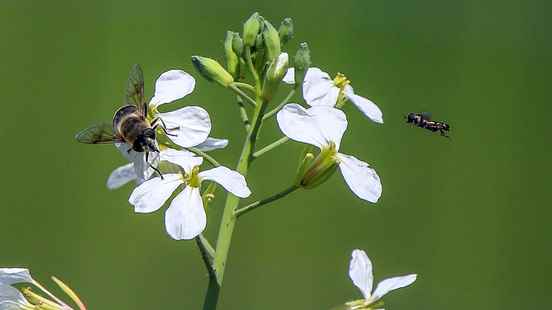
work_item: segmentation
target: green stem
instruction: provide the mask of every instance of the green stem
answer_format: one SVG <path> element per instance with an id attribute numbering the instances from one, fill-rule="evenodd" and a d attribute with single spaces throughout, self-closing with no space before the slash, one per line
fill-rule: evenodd
<path id="1" fill-rule="evenodd" d="M 227 87 L 230 89 L 247 101 L 251 106 L 255 107 L 256 103 L 256 101 L 251 98 L 235 85 L 233 84 L 231 84 Z"/>
<path id="2" fill-rule="evenodd" d="M 291 186 L 282 191 L 264 199 L 257 201 L 246 206 L 241 208 L 237 209 L 234 213 L 236 217 L 239 217 L 257 208 L 270 203 L 274 201 L 282 198 L 295 191 L 301 187 L 295 184 Z"/>
<path id="3" fill-rule="evenodd" d="M 215 273 L 213 266 L 213 262 L 215 255 L 215 251 L 212 247 L 207 239 L 201 234 L 195 238 L 196 242 L 197 245 L 200 251 L 201 256 L 205 264 L 207 270 L 210 276 L 215 276 L 214 271 Z"/>
<path id="4" fill-rule="evenodd" d="M 195 147 L 189 147 L 185 149 L 197 155 L 202 157 L 209 162 L 212 166 L 217 167 L 221 166 L 215 159 L 206 153 L 199 149 Z"/>
<path id="5" fill-rule="evenodd" d="M 234 213 L 239 203 L 239 198 L 228 192 L 221 221 L 218 233 L 214 263 L 215 276 L 209 278 L 209 284 L 203 307 L 204 310 L 212 310 L 216 309 L 224 277 L 224 273 L 232 238 L 232 236 L 237 218 Z M 259 79 L 251 61 L 249 48 L 247 46 L 246 51 L 246 59 L 254 77 L 256 82 L 255 88 L 256 90 L 256 97 L 255 108 L 252 119 L 252 124 L 244 143 L 236 169 L 241 174 L 245 177 L 247 174 L 250 162 L 264 114 L 266 109 L 267 103 L 261 99 L 261 87 Z"/>
<path id="6" fill-rule="evenodd" d="M 264 115 L 263 120 L 265 120 L 271 117 L 277 113 L 284 105 L 288 103 L 288 101 L 292 98 L 295 93 L 295 89 L 292 89 L 288 94 L 284 100 L 275 108 L 268 112 Z"/>
<path id="7" fill-rule="evenodd" d="M 241 118 L 247 133 L 249 131 L 251 126 L 246 109 L 245 108 L 243 101 L 240 96 L 235 96 L 238 98 L 236 98 L 240 113 L 240 116 Z"/>
<path id="8" fill-rule="evenodd" d="M 264 147 L 258 151 L 254 152 L 252 155 L 252 159 L 256 159 L 264 154 L 281 145 L 289 141 L 289 137 L 285 136 L 274 142 Z"/>
<path id="9" fill-rule="evenodd" d="M 255 87 L 249 84 L 240 82 L 233 82 L 234 85 L 240 88 L 245 89 L 249 91 L 253 94 L 255 94 Z"/>

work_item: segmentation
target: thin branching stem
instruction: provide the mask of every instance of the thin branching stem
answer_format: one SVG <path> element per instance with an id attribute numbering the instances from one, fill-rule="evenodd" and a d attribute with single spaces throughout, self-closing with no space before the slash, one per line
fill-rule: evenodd
<path id="1" fill-rule="evenodd" d="M 289 137 L 285 136 L 272 143 L 253 153 L 252 158 L 252 160 L 256 159 L 264 154 L 289 141 Z"/>
<path id="2" fill-rule="evenodd" d="M 203 235 L 204 234 L 201 234 L 195 238 L 196 243 L 198 247 L 203 261 L 209 274 L 211 277 L 215 276 L 215 272 L 213 264 L 214 263 L 215 251 L 208 241 Z"/>
<path id="3" fill-rule="evenodd" d="M 263 120 L 269 119 L 270 118 L 276 114 L 284 105 L 288 103 L 295 93 L 296 92 L 295 89 L 292 89 L 281 103 L 273 109 L 265 114 L 263 118 Z"/>
<path id="4" fill-rule="evenodd" d="M 243 98 L 248 103 L 253 107 L 257 106 L 256 105 L 256 101 L 249 96 L 240 89 L 233 83 L 228 86 L 229 88 L 230 89 Z"/>
<path id="5" fill-rule="evenodd" d="M 251 94 L 255 95 L 255 87 L 249 84 L 241 82 L 235 82 L 231 83 L 238 87 L 242 89 L 243 89 L 247 90 L 251 92 Z"/>
<path id="6" fill-rule="evenodd" d="M 214 158 L 203 151 L 195 147 L 188 147 L 187 150 L 197 155 L 202 157 L 209 162 L 212 166 L 217 167 L 221 166 Z"/>
<path id="7" fill-rule="evenodd" d="M 287 188 L 282 191 L 261 200 L 259 200 L 248 205 L 244 207 L 237 209 L 234 213 L 236 217 L 239 217 L 262 206 L 266 205 L 272 202 L 282 198 L 295 191 L 301 187 L 295 184 Z"/>
<path id="8" fill-rule="evenodd" d="M 240 96 L 236 96 L 236 101 L 238 105 L 242 122 L 247 133 L 250 130 L 251 124 L 249 120 L 249 118 L 243 102 L 243 100 Z"/>

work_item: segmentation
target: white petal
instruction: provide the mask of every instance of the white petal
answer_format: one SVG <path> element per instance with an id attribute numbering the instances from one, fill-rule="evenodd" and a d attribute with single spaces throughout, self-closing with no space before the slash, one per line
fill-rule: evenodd
<path id="1" fill-rule="evenodd" d="M 212 169 L 200 172 L 199 176 L 201 180 L 211 180 L 216 182 L 223 186 L 226 190 L 230 192 L 236 196 L 242 198 L 248 197 L 251 193 L 248 187 L 244 176 L 237 172 L 225 167 L 221 166 Z"/>
<path id="2" fill-rule="evenodd" d="M 338 154 L 339 162 L 340 160 L 339 166 L 342 174 L 349 187 L 359 198 L 375 203 L 381 195 L 382 191 L 382 187 L 380 179 L 375 170 L 369 167 L 367 163 L 359 160 L 353 156 L 342 154 Z"/>
<path id="3" fill-rule="evenodd" d="M 174 198 L 166 212 L 165 217 L 165 223 L 167 232 L 173 239 L 180 240 L 184 239 L 185 240 L 193 239 L 205 229 L 206 225 L 206 216 L 200 192 L 198 188 L 187 186 L 178 196 Z"/>
<path id="4" fill-rule="evenodd" d="M 314 145 L 320 148 L 326 146 L 331 142 L 335 143 L 338 150 L 339 148 L 342 136 L 347 127 L 347 121 L 345 115 L 342 111 L 331 107 L 321 106 L 311 107 L 308 110 L 297 104 L 287 104 L 278 112 L 277 117 L 278 123 L 280 128 L 284 134 L 293 140 Z"/>
<path id="5" fill-rule="evenodd" d="M 283 78 L 283 82 L 291 85 L 295 84 L 295 72 L 293 67 L 289 68 Z"/>
<path id="6" fill-rule="evenodd" d="M 21 305 L 30 305 L 20 291 L 13 287 L 8 285 L 0 284 L 0 310 L 11 310 L 22 309 Z"/>
<path id="7" fill-rule="evenodd" d="M 107 183 L 107 188 L 113 190 L 119 188 L 124 185 L 131 181 L 136 180 L 137 178 L 133 162 L 128 164 L 124 165 L 117 168 L 112 172 L 108 178 Z"/>
<path id="8" fill-rule="evenodd" d="M 31 276 L 29 270 L 25 268 L 0 268 L 0 284 L 9 285 L 20 283 L 33 283 L 34 281 Z"/>
<path id="9" fill-rule="evenodd" d="M 355 249 L 353 250 L 349 268 L 349 276 L 353 282 L 361 291 L 365 299 L 369 298 L 371 293 L 373 283 L 372 264 L 366 253 L 362 250 Z"/>
<path id="10" fill-rule="evenodd" d="M 390 291 L 405 287 L 410 285 L 416 280 L 417 276 L 416 274 L 410 274 L 410 275 L 395 277 L 383 280 L 377 286 L 374 292 L 372 297 L 376 300 L 380 299 Z"/>
<path id="11" fill-rule="evenodd" d="M 195 166 L 201 165 L 203 161 L 202 157 L 195 156 L 195 154 L 188 151 L 184 150 L 164 149 L 166 150 L 161 151 L 161 160 L 168 161 L 181 167 L 186 173 L 190 173 Z"/>
<path id="12" fill-rule="evenodd" d="M 191 93 L 195 86 L 195 79 L 187 73 L 181 70 L 170 70 L 160 75 L 155 84 L 155 94 L 150 103 L 151 105 L 156 107 L 163 104 L 172 102 L 185 96 Z"/>
<path id="13" fill-rule="evenodd" d="M 195 147 L 200 150 L 205 152 L 225 148 L 228 144 L 228 140 L 226 139 L 221 139 L 209 137 L 203 142 Z"/>
<path id="14" fill-rule="evenodd" d="M 148 163 L 145 158 L 145 152 L 136 152 L 131 149 L 131 146 L 126 143 L 116 143 L 115 145 L 123 155 L 128 160 L 133 163 L 135 172 L 137 178 L 136 180 L 138 185 L 149 179 L 156 171 L 149 166 L 151 165 L 157 168 L 159 161 L 159 153 L 149 153 Z"/>
<path id="15" fill-rule="evenodd" d="M 320 105 L 331 106 L 335 106 L 339 93 L 339 89 L 335 85 L 327 73 L 322 71 L 318 68 L 313 67 L 308 69 L 306 73 L 303 85 L 303 95 L 306 102 L 312 106 Z"/>
<path id="16" fill-rule="evenodd" d="M 206 140 L 211 130 L 211 122 L 207 111 L 200 107 L 194 106 L 188 106 L 175 111 L 158 114 L 165 123 L 167 130 L 171 135 L 168 136 L 173 142 L 183 147 L 190 147 L 198 145 Z"/>
<path id="17" fill-rule="evenodd" d="M 344 92 L 346 96 L 362 113 L 373 121 L 379 123 L 383 123 L 382 113 L 378 106 L 373 102 L 368 99 L 361 96 L 355 94 L 351 86 L 347 85 L 345 88 Z"/>
<path id="18" fill-rule="evenodd" d="M 156 177 L 144 182 L 134 190 L 129 198 L 129 202 L 135 207 L 135 212 L 140 213 L 149 213 L 158 210 L 167 200 L 178 186 L 183 183 L 182 176 L 179 174 L 164 174 L 162 180 L 160 177 Z"/>

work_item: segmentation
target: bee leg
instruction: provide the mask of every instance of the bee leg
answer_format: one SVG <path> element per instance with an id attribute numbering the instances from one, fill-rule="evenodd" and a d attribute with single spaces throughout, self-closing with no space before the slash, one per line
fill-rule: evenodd
<path id="1" fill-rule="evenodd" d="M 161 178 L 162 180 L 164 179 L 162 174 L 160 170 L 156 167 L 154 166 L 150 163 L 149 162 L 149 152 L 145 152 L 145 158 L 147 163 L 149 167 L 153 169 L 154 171 L 158 173 L 158 174 Z"/>
<path id="2" fill-rule="evenodd" d="M 160 127 L 164 133 L 168 136 L 177 136 L 176 134 L 172 134 L 167 131 L 169 130 L 173 130 L 178 129 L 178 127 L 176 128 L 167 129 L 166 123 L 160 118 L 156 118 L 152 124 L 152 125 L 158 121 L 162 122 L 161 123 L 161 127 Z M 157 124 L 152 128 L 157 129 L 155 128 L 159 127 L 159 124 Z"/>

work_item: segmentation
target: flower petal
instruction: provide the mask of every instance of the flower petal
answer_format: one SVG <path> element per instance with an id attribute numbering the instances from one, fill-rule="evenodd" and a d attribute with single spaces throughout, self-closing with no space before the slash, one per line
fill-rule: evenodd
<path id="1" fill-rule="evenodd" d="M 167 200 L 178 186 L 183 183 L 182 176 L 179 174 L 164 174 L 162 180 L 160 177 L 156 177 L 144 182 L 140 186 L 136 187 L 129 198 L 129 202 L 134 205 L 136 213 L 149 213 L 158 210 Z"/>
<path id="2" fill-rule="evenodd" d="M 0 284 L 0 310 L 15 310 L 24 309 L 20 306 L 25 305 L 31 306 L 20 291 L 13 287 L 8 285 Z"/>
<path id="3" fill-rule="evenodd" d="M 362 250 L 355 249 L 353 250 L 349 268 L 349 276 L 353 282 L 361 291 L 365 299 L 369 298 L 371 293 L 373 283 L 372 264 L 366 253 Z"/>
<path id="4" fill-rule="evenodd" d="M 170 70 L 160 75 L 155 84 L 155 92 L 154 96 L 151 100 L 150 105 L 156 107 L 163 104 L 172 102 L 185 96 L 191 93 L 195 86 L 195 79 L 187 73 L 181 70 Z"/>
<path id="5" fill-rule="evenodd" d="M 130 163 L 119 167 L 112 171 L 107 181 L 107 185 L 108 189 L 113 190 L 121 187 L 129 182 L 137 179 L 137 178 L 133 163 Z"/>
<path id="6" fill-rule="evenodd" d="M 204 142 L 196 146 L 196 148 L 202 151 L 206 152 L 214 150 L 221 149 L 225 148 L 228 144 L 229 141 L 226 139 L 220 139 L 216 138 L 208 137 Z"/>
<path id="7" fill-rule="evenodd" d="M 329 75 L 318 68 L 312 67 L 307 70 L 304 80 L 303 87 L 303 95 L 305 100 L 309 105 L 314 106 L 316 105 L 335 106 L 339 93 L 339 89 L 334 84 Z"/>
<path id="8" fill-rule="evenodd" d="M 344 90 L 346 96 L 362 113 L 373 121 L 379 123 L 383 123 L 382 113 L 378 106 L 373 102 L 368 99 L 361 96 L 355 94 L 351 86 L 347 85 Z"/>
<path id="9" fill-rule="evenodd" d="M 132 150 L 130 145 L 126 143 L 115 143 L 115 145 L 123 155 L 128 160 L 133 163 L 136 176 L 137 184 L 140 184 L 149 179 L 156 171 L 149 166 L 151 165 L 157 168 L 159 161 L 159 154 L 150 152 L 148 160 L 149 160 L 149 165 L 146 161 L 144 152 L 136 152 Z"/>
<path id="10" fill-rule="evenodd" d="M 288 69 L 282 80 L 284 83 L 292 85 L 295 84 L 295 71 L 293 67 L 289 68 Z"/>
<path id="11" fill-rule="evenodd" d="M 187 186 L 179 195 L 174 198 L 166 212 L 165 219 L 166 230 L 171 237 L 176 240 L 187 240 L 195 238 L 198 235 L 206 228 L 206 215 L 199 189 L 194 187 Z"/>
<path id="12" fill-rule="evenodd" d="M 211 130 L 211 123 L 208 112 L 201 107 L 193 106 L 188 106 L 175 111 L 158 114 L 165 123 L 167 130 L 171 135 L 168 136 L 173 142 L 183 147 L 190 147 L 198 145 L 206 140 Z"/>
<path id="13" fill-rule="evenodd" d="M 339 153 L 338 156 L 340 162 L 339 165 L 341 172 L 350 189 L 360 198 L 373 203 L 377 202 L 382 192 L 382 185 L 379 177 L 374 169 L 370 168 L 368 164 L 352 156 Z"/>
<path id="14" fill-rule="evenodd" d="M 161 151 L 161 160 L 168 161 L 181 167 L 186 173 L 190 173 L 195 166 L 201 165 L 203 161 L 202 157 L 195 156 L 195 154 L 188 151 L 184 150 L 164 149 L 166 150 Z"/>
<path id="15" fill-rule="evenodd" d="M 410 274 L 410 275 L 395 277 L 383 280 L 377 286 L 374 292 L 372 297 L 376 300 L 380 299 L 390 291 L 405 287 L 410 285 L 416 280 L 417 276 L 416 274 Z"/>
<path id="16" fill-rule="evenodd" d="M 223 186 L 226 190 L 230 192 L 236 196 L 242 198 L 248 197 L 252 193 L 248 187 L 244 176 L 237 172 L 225 167 L 221 166 L 212 169 L 200 172 L 198 176 L 199 176 L 201 180 L 209 180 L 214 181 L 218 183 Z"/>
<path id="17" fill-rule="evenodd" d="M 25 268 L 0 268 L 0 284 L 6 285 L 10 285 L 18 283 L 33 283 L 34 281 L 30 274 L 29 270 Z"/>
<path id="18" fill-rule="evenodd" d="M 320 148 L 326 146 L 332 141 L 339 150 L 341 139 L 347 127 L 347 122 L 345 114 L 341 111 L 332 107 L 320 106 L 311 107 L 308 110 L 297 104 L 287 104 L 278 112 L 277 117 L 278 123 L 280 128 L 284 134 L 293 140 L 314 145 Z"/>

